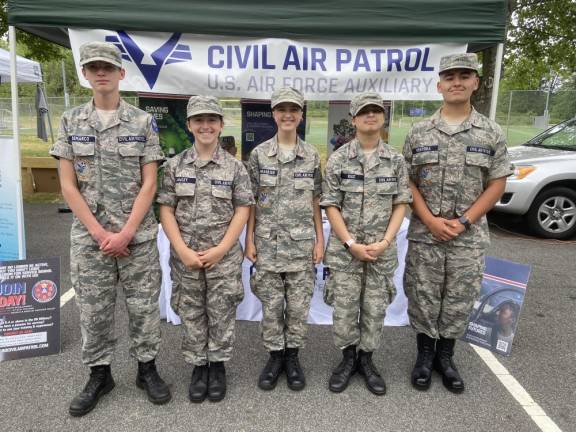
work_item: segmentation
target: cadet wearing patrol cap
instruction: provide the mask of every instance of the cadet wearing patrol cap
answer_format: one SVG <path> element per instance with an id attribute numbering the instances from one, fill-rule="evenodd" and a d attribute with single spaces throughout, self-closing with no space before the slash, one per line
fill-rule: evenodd
<path id="1" fill-rule="evenodd" d="M 219 137 L 224 125 L 222 109 L 216 97 L 192 96 L 187 105 L 187 126 L 195 138 L 195 144 L 168 161 L 165 167 L 162 185 L 157 201 L 160 205 L 160 220 L 171 245 L 171 273 L 173 283 L 171 305 L 182 320 L 184 333 L 182 351 L 186 362 L 194 365 L 189 391 L 189 399 L 193 402 L 203 402 L 206 397 L 213 402 L 222 400 L 226 393 L 225 362 L 231 358 L 234 336 L 236 306 L 241 302 L 244 294 L 241 276 L 242 251 L 238 239 L 248 219 L 250 207 L 254 203 L 248 175 L 243 164 L 219 146 Z"/>
<path id="2" fill-rule="evenodd" d="M 452 360 L 455 342 L 465 331 L 471 309 L 479 293 L 484 263 L 484 252 L 489 242 L 489 232 L 485 215 L 500 198 L 505 188 L 506 178 L 512 171 L 503 134 L 497 124 L 475 111 L 470 102 L 470 98 L 479 85 L 477 58 L 475 54 L 456 54 L 443 57 L 440 62 L 438 89 L 444 100 L 443 106 L 428 120 L 415 124 L 407 136 L 403 152 L 408 166 L 413 196 L 413 211 L 408 234 L 409 243 L 404 280 L 404 288 L 409 301 L 408 310 L 412 327 L 417 331 L 418 357 L 411 376 L 412 385 L 419 390 L 426 390 L 430 387 L 432 369 L 442 374 L 444 387 L 456 393 L 464 391 L 464 383 Z"/>
<path id="3" fill-rule="evenodd" d="M 252 150 L 248 165 L 256 205 L 252 208 L 246 236 L 246 255 L 255 265 L 256 270 L 251 277 L 251 289 L 262 302 L 263 316 L 261 327 L 264 346 L 270 353 L 270 357 L 259 378 L 258 385 L 265 390 L 272 390 L 276 385 L 280 372 L 286 371 L 288 388 L 301 391 L 305 385 L 305 376 L 298 360 L 298 351 L 304 345 L 307 327 L 306 323 L 315 281 L 314 265 L 322 261 L 324 245 L 321 215 L 319 204 L 321 189 L 320 159 L 317 150 L 298 137 L 297 128 L 301 121 L 305 98 L 294 88 L 282 88 L 272 93 L 271 104 L 274 119 L 277 125 L 277 134 Z"/>
<path id="4" fill-rule="evenodd" d="M 71 403 L 69 411 L 72 416 L 82 416 L 94 408 L 101 396 L 113 389 L 114 383 L 110 368 L 116 340 L 113 332 L 117 282 L 123 286 L 129 318 L 130 354 L 138 360 L 137 385 L 147 391 L 149 400 L 157 404 L 167 403 L 171 397 L 169 389 L 156 371 L 155 361 L 160 341 L 160 320 L 158 300 L 161 280 L 158 252 L 156 244 L 157 223 L 151 208 L 156 188 L 157 162 L 164 159 L 159 143 L 155 121 L 150 115 L 123 101 L 119 93 L 119 81 L 124 78 L 120 52 L 112 43 L 92 42 L 80 47 L 80 63 L 83 75 L 92 87 L 93 98 L 90 102 L 63 113 L 58 138 L 49 153 L 60 161 L 60 181 L 63 195 L 74 214 L 71 232 L 71 278 L 80 312 L 83 362 L 91 368 L 90 378 L 85 388 Z"/>
<path id="5" fill-rule="evenodd" d="M 321 203 L 331 223 L 332 231 L 327 248 L 325 262 L 329 272 L 324 295 L 326 303 L 333 306 L 333 326 L 335 345 L 343 351 L 343 359 L 333 372 L 329 382 L 329 389 L 334 392 L 342 392 L 347 387 L 350 377 L 357 371 L 364 376 L 367 388 L 376 395 L 383 395 L 386 391 L 385 383 L 372 361 L 372 354 L 379 346 L 386 308 L 396 295 L 392 278 L 397 262 L 395 237 L 401 225 L 407 205 L 412 201 L 404 159 L 381 140 L 380 131 L 384 123 L 384 105 L 380 96 L 373 93 L 363 93 L 353 99 L 350 106 L 350 112 L 356 131 L 355 139 L 344 145 L 332 154 L 327 162 Z"/>

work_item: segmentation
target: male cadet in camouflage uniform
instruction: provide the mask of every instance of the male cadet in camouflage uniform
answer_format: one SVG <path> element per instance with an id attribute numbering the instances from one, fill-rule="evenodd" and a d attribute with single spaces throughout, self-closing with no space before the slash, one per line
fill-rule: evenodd
<path id="1" fill-rule="evenodd" d="M 356 131 L 355 139 L 344 145 L 332 154 L 327 163 L 321 203 L 331 223 L 332 231 L 326 253 L 325 265 L 330 269 L 325 289 L 325 302 L 334 307 L 333 326 L 335 345 L 343 351 L 343 360 L 334 371 L 329 382 L 329 389 L 334 392 L 342 392 L 347 387 L 350 377 L 356 370 L 364 376 L 367 388 L 376 395 L 383 395 L 386 391 L 385 383 L 372 362 L 372 352 L 378 348 L 386 309 L 396 293 L 392 278 L 397 262 L 395 237 L 401 225 L 407 205 L 412 201 L 404 159 L 381 140 L 380 131 L 384 123 L 384 106 L 381 97 L 374 93 L 363 93 L 353 99 L 350 106 L 350 112 Z"/>
<path id="2" fill-rule="evenodd" d="M 187 105 L 187 125 L 195 139 L 194 145 L 168 161 L 164 170 L 163 185 L 157 201 L 160 205 L 160 217 L 163 228 L 171 244 L 171 265 L 173 285 L 171 304 L 182 320 L 184 332 L 182 349 L 185 360 L 194 365 L 188 396 L 192 402 L 203 402 L 207 396 L 210 401 L 220 401 L 226 396 L 225 362 L 231 358 L 234 336 L 236 306 L 241 302 L 244 293 L 241 278 L 241 265 L 243 256 L 238 239 L 249 216 L 250 206 L 254 204 L 249 178 L 244 165 L 219 146 L 219 136 L 223 128 L 223 110 L 215 97 L 192 96 Z"/>
<path id="3" fill-rule="evenodd" d="M 484 251 L 490 240 L 485 215 L 499 199 L 505 188 L 506 177 L 512 173 L 503 134 L 497 124 L 475 111 L 470 102 L 471 95 L 478 87 L 478 62 L 475 54 L 458 54 L 443 57 L 440 62 L 438 90 L 443 95 L 444 105 L 428 120 L 415 124 L 407 136 L 403 153 L 408 165 L 414 201 L 412 218 L 408 234 L 409 248 L 407 253 L 404 288 L 409 301 L 408 310 L 412 326 L 417 332 L 418 357 L 410 379 L 414 387 L 421 390 L 429 389 L 432 368 L 442 374 L 443 383 L 448 390 L 458 393 L 464 390 L 464 384 L 452 361 L 455 340 L 464 334 L 472 305 L 479 293 L 484 263 Z"/>
<path id="4" fill-rule="evenodd" d="M 258 385 L 265 390 L 273 390 L 282 370 L 286 371 L 288 387 L 293 390 L 302 390 L 305 386 L 305 376 L 298 360 L 299 348 L 303 347 L 307 328 L 306 323 L 315 282 L 314 265 L 322 261 L 324 246 L 321 215 L 319 204 L 321 189 L 320 158 L 314 147 L 298 138 L 297 128 L 301 121 L 305 98 L 294 88 L 282 88 L 272 93 L 271 106 L 278 131 L 274 137 L 256 147 L 251 153 L 248 166 L 257 206 L 252 208 L 246 236 L 246 256 L 256 264 L 256 270 L 251 279 L 251 287 L 255 295 L 261 300 L 263 308 L 262 333 L 265 348 L 270 352 L 270 357 L 259 378 Z"/>
<path id="5" fill-rule="evenodd" d="M 60 160 L 60 179 L 63 195 L 75 215 L 71 230 L 71 278 L 80 312 L 83 362 L 91 368 L 90 378 L 84 390 L 72 401 L 69 411 L 74 416 L 84 415 L 95 407 L 100 396 L 112 390 L 114 383 L 110 369 L 116 339 L 114 335 L 114 317 L 117 282 L 123 285 L 129 317 L 130 354 L 138 360 L 138 372 L 136 384 L 147 391 L 149 399 L 155 404 L 167 403 L 171 397 L 169 389 L 156 372 L 155 358 L 158 353 L 160 340 L 160 321 L 158 299 L 160 288 L 160 267 L 156 243 L 157 225 L 151 206 L 156 189 L 157 162 L 164 159 L 159 143 L 156 124 L 151 116 L 120 99 L 119 82 L 124 76 L 120 51 L 112 44 L 101 42 L 91 42 L 80 47 L 80 62 L 83 74 L 93 88 L 93 99 L 85 105 L 75 108 L 63 114 L 58 139 L 49 153 Z"/>

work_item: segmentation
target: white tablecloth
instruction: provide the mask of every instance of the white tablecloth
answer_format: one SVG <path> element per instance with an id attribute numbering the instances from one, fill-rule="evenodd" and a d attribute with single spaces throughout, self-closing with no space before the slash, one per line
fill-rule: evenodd
<path id="1" fill-rule="evenodd" d="M 392 326 L 401 326 L 408 325 L 407 306 L 407 299 L 404 293 L 403 286 L 404 262 L 408 244 L 406 236 L 409 221 L 405 218 L 397 236 L 398 266 L 394 275 L 394 281 L 397 291 L 396 297 L 387 310 L 385 320 L 385 325 Z M 159 229 L 158 242 L 162 272 L 162 282 L 160 298 L 160 309 L 161 317 L 174 324 L 180 324 L 180 319 L 170 306 L 170 299 L 172 288 L 169 263 L 170 249 L 169 242 L 160 225 Z M 312 324 L 332 324 L 332 308 L 323 302 L 324 279 L 324 269 L 322 263 L 316 267 L 316 281 L 309 314 L 308 322 Z M 245 259 L 242 265 L 242 276 L 245 294 L 244 299 L 237 309 L 237 319 L 241 320 L 260 321 L 262 317 L 261 303 L 252 293 L 250 289 L 249 277 L 252 264 L 249 260 Z M 324 220 L 323 224 L 324 236 L 326 243 L 330 234 L 330 226 L 328 221 Z M 243 232 L 240 239 L 242 246 L 244 245 L 245 232 Z"/>

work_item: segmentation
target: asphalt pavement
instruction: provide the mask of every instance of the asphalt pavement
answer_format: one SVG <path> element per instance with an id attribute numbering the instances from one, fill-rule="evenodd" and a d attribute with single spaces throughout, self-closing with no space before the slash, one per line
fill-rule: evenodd
<path id="1" fill-rule="evenodd" d="M 68 302 L 61 310 L 62 352 L 58 355 L 0 363 L 0 431 L 201 431 L 495 431 L 528 432 L 541 430 L 469 345 L 459 341 L 455 359 L 466 381 L 467 389 L 462 395 L 454 395 L 443 388 L 440 378 L 435 375 L 429 392 L 419 392 L 411 388 L 409 376 L 415 357 L 415 336 L 408 327 L 385 327 L 382 348 L 373 356 L 388 385 L 388 393 L 380 398 L 367 391 L 360 376 L 356 376 L 343 394 L 333 394 L 327 390 L 328 376 L 341 357 L 333 345 L 330 326 L 310 326 L 308 343 L 300 358 L 307 375 L 307 387 L 301 392 L 289 391 L 283 377 L 275 391 L 265 392 L 257 388 L 256 380 L 268 356 L 260 343 L 258 323 L 238 321 L 234 356 L 228 365 L 228 396 L 220 403 L 191 404 L 186 397 L 191 370 L 180 354 L 181 328 L 163 322 L 162 327 L 163 338 L 158 363 L 160 373 L 172 387 L 173 401 L 163 406 L 152 405 L 135 385 L 136 363 L 127 353 L 127 315 L 120 293 L 116 317 L 118 345 L 112 368 L 117 387 L 102 399 L 94 411 L 82 418 L 71 418 L 68 413 L 68 403 L 86 382 L 88 371 L 80 362 L 79 315 L 74 301 Z M 575 342 L 576 274 L 576 242 L 550 242 L 526 237 L 519 222 L 501 216 L 493 220 L 490 255 L 531 265 L 532 271 L 511 357 L 497 357 L 501 362 L 563 432 L 576 431 L 576 346 Z M 62 263 L 62 293 L 70 289 L 69 266 L 69 229 L 72 215 L 57 213 L 57 205 L 25 205 L 27 252 L 29 258 L 60 256 Z"/>

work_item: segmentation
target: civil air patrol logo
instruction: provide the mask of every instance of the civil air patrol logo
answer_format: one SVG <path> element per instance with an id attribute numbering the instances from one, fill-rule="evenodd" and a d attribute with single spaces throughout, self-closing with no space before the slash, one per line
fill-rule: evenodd
<path id="1" fill-rule="evenodd" d="M 32 291 L 32 295 L 34 299 L 39 303 L 48 303 L 56 297 L 57 291 L 57 287 L 55 283 L 49 280 L 42 280 L 33 285 Z"/>
<path id="2" fill-rule="evenodd" d="M 151 127 L 154 132 L 157 133 L 159 132 L 159 129 L 155 118 L 153 117 L 152 116 L 151 123 Z"/>
<path id="3" fill-rule="evenodd" d="M 76 159 L 74 162 L 75 171 L 77 176 L 78 180 L 85 181 L 89 178 L 90 172 L 90 161 L 89 161 L 85 159 Z"/>
<path id="4" fill-rule="evenodd" d="M 432 172 L 430 168 L 424 167 L 420 170 L 420 174 L 419 176 L 421 185 L 424 184 L 431 182 L 432 178 Z"/>
<path id="5" fill-rule="evenodd" d="M 258 205 L 263 208 L 269 208 L 271 204 L 270 200 L 270 196 L 268 192 L 264 191 L 259 191 L 258 198 Z"/>
<path id="6" fill-rule="evenodd" d="M 157 81 L 162 68 L 170 64 L 192 61 L 192 53 L 189 45 L 180 42 L 182 33 L 174 33 L 157 50 L 151 51 L 138 45 L 134 39 L 126 31 L 119 31 L 114 34 L 105 37 L 105 41 L 112 43 L 121 51 L 123 61 L 134 63 L 145 79 L 150 88 L 153 89 Z"/>

